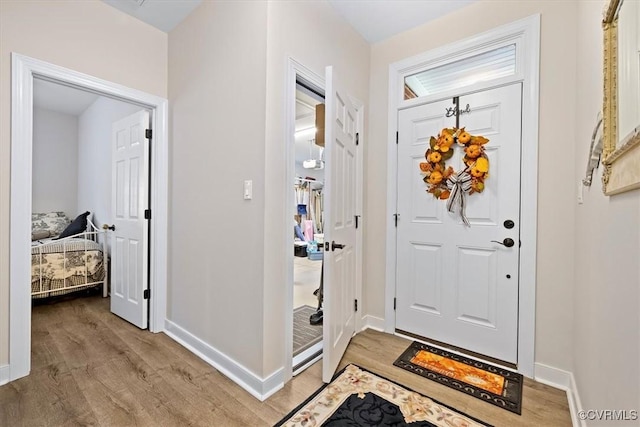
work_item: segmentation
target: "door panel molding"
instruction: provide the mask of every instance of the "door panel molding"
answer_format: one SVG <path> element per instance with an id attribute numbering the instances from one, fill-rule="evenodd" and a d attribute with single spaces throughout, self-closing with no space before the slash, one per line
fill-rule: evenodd
<path id="1" fill-rule="evenodd" d="M 404 100 L 404 78 L 423 69 L 460 60 L 506 43 L 515 43 L 517 51 L 518 72 L 512 76 L 488 82 L 481 82 L 461 90 L 467 94 L 518 82 L 522 82 L 522 127 L 521 200 L 520 204 L 521 218 L 520 230 L 522 243 L 519 262 L 520 274 L 518 341 L 518 371 L 529 378 L 534 376 L 536 271 L 538 129 L 540 41 L 540 15 L 536 14 L 463 40 L 391 64 L 389 68 L 389 90 L 387 150 L 387 180 L 385 305 L 384 330 L 389 333 L 395 333 L 395 319 L 394 302 L 396 286 L 396 229 L 394 220 L 397 196 L 397 145 L 395 144 L 399 110 L 425 104 L 459 95 L 455 90 L 426 97 Z"/>
<path id="2" fill-rule="evenodd" d="M 352 336 L 356 331 L 356 310 L 353 303 L 356 298 L 356 259 L 357 233 L 353 214 L 350 210 L 351 202 L 358 194 L 356 172 L 354 165 L 357 149 L 354 118 L 357 114 L 355 107 L 347 97 L 347 90 L 332 66 L 327 66 L 325 77 L 326 86 L 325 153 L 327 160 L 325 171 L 324 237 L 327 242 L 332 241 L 332 250 L 325 252 L 323 265 L 325 278 L 323 287 L 324 301 L 322 378 L 325 383 L 330 382 Z M 335 251 L 333 247 L 334 240 L 342 245 Z"/>
<path id="3" fill-rule="evenodd" d="M 23 55 L 12 53 L 11 58 L 12 77 L 11 90 L 11 171 L 10 252 L 9 359 L 10 381 L 26 376 L 30 372 L 31 328 L 31 299 L 29 286 L 25 286 L 30 280 L 30 223 L 32 204 L 32 160 L 33 90 L 34 77 L 89 91 L 150 109 L 154 131 L 154 147 L 151 165 L 154 185 L 151 196 L 151 207 L 154 216 L 151 231 L 151 286 L 155 289 L 151 294 L 150 332 L 161 332 L 165 330 L 166 310 L 168 204 L 168 103 L 166 99 Z"/>
<path id="4" fill-rule="evenodd" d="M 147 206 L 149 186 L 149 168 L 148 159 L 150 142 L 146 138 L 146 129 L 150 126 L 148 110 L 144 109 L 112 123 L 112 220 L 115 227 L 109 234 L 112 241 L 111 265 L 112 289 L 116 289 L 111 295 L 110 304 L 111 312 L 142 329 L 148 328 L 148 302 L 144 297 L 144 291 L 148 285 L 148 225 L 143 213 Z M 124 174 L 119 172 L 124 168 Z"/>

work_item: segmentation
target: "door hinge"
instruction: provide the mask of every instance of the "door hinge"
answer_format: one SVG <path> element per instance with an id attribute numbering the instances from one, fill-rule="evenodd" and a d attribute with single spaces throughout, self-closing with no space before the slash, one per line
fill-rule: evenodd
<path id="1" fill-rule="evenodd" d="M 358 310 L 358 301 L 356 298 L 354 301 L 354 311 L 357 312 Z"/>
<path id="2" fill-rule="evenodd" d="M 150 289 L 145 289 L 143 293 L 143 298 L 145 299 L 149 299 L 150 297 Z"/>
<path id="3" fill-rule="evenodd" d="M 359 144 L 359 133 L 356 133 L 355 138 L 355 143 L 357 147 Z"/>
<path id="4" fill-rule="evenodd" d="M 359 225 L 359 221 L 360 215 L 354 215 L 355 221 L 355 229 L 358 229 Z"/>
<path id="5" fill-rule="evenodd" d="M 393 302 L 393 308 L 395 312 L 397 305 L 397 299 L 395 296 Z"/>
<path id="6" fill-rule="evenodd" d="M 145 132 L 145 138 L 148 139 L 152 139 L 152 130 L 150 129 L 146 129 Z"/>
<path id="7" fill-rule="evenodd" d="M 149 209 L 145 209 L 144 214 L 144 218 L 147 219 L 151 219 L 151 210 Z"/>
<path id="8" fill-rule="evenodd" d="M 397 130 L 396 135 L 396 144 L 400 143 L 399 142 L 399 133 Z"/>
<path id="9" fill-rule="evenodd" d="M 397 229 L 398 223 L 399 215 L 397 212 L 395 215 L 394 213 L 394 218 L 395 226 Z"/>

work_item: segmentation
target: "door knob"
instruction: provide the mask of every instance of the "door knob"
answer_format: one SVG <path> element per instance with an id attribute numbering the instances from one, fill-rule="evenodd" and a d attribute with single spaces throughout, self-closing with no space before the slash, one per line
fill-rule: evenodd
<path id="1" fill-rule="evenodd" d="M 103 224 L 103 227 L 102 225 L 103 230 L 109 230 L 114 231 L 115 229 L 115 225 L 108 226 L 110 225 L 107 224 Z"/>
<path id="2" fill-rule="evenodd" d="M 502 245 L 506 247 L 510 247 L 514 246 L 515 243 L 513 239 L 509 238 L 505 238 L 502 242 L 494 240 L 491 241 Z"/>
<path id="3" fill-rule="evenodd" d="M 331 244 L 331 250 L 334 251 L 337 249 L 343 249 L 345 245 L 343 244 L 338 244 L 334 242 L 336 241 L 332 241 Z"/>

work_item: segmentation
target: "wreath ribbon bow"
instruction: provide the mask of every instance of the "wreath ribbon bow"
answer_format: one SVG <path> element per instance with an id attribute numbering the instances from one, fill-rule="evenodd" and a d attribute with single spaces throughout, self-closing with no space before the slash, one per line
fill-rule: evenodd
<path id="1" fill-rule="evenodd" d="M 472 179 L 471 175 L 465 169 L 456 174 L 452 174 L 446 181 L 446 186 L 451 192 L 451 193 L 446 205 L 449 212 L 455 212 L 456 205 L 459 205 L 459 214 L 464 224 L 468 227 L 471 227 L 465 214 L 466 200 L 466 194 L 471 190 Z"/>

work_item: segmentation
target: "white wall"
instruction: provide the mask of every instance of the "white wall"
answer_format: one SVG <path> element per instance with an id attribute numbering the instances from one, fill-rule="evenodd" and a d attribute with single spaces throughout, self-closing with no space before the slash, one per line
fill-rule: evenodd
<path id="1" fill-rule="evenodd" d="M 92 211 L 93 221 L 99 229 L 103 223 L 111 224 L 111 180 L 112 176 L 111 165 L 112 135 L 112 123 L 141 110 L 141 107 L 105 97 L 100 97 L 78 117 L 78 138 L 77 199 L 77 205 L 80 212 Z"/>
<path id="2" fill-rule="evenodd" d="M 573 371 L 583 409 L 640 409 L 640 268 L 638 262 L 640 258 L 640 191 L 637 190 L 606 198 L 601 191 L 601 169 L 594 173 L 593 186 L 585 190 L 584 204 L 576 207 L 575 281 L 573 293 Z M 578 34 L 576 74 L 578 90 L 576 100 L 576 145 L 574 155 L 576 171 L 575 183 L 584 176 L 591 136 L 598 111 L 602 108 L 602 34 L 600 26 L 604 1 L 580 2 L 578 10 Z M 616 422 L 610 424 L 594 422 L 588 425 L 637 425 L 637 421 L 628 423 Z"/>
<path id="3" fill-rule="evenodd" d="M 291 55 L 323 76 L 326 64 L 339 65 L 346 80 L 356 89 L 354 94 L 366 103 L 368 83 L 368 45 L 324 2 L 212 2 L 205 2 L 169 35 L 170 102 L 172 106 L 172 161 L 170 295 L 169 318 L 174 322 L 261 378 L 265 378 L 283 366 L 284 361 L 285 265 L 290 253 L 279 251 L 290 232 L 292 209 L 285 207 L 285 196 L 294 184 L 285 182 L 286 150 L 284 132 L 284 89 L 287 55 Z M 242 200 L 242 181 L 253 178 L 253 201 Z"/>
<path id="4" fill-rule="evenodd" d="M 34 108 L 32 168 L 32 212 L 45 212 L 64 211 L 70 219 L 74 219 L 78 212 L 77 196 L 78 192 L 77 180 L 78 164 L 78 117 L 40 108 Z"/>
<path id="5" fill-rule="evenodd" d="M 119 11 L 98 0 L 76 1 L 72 2 L 41 0 L 28 1 L 16 0 L 1 0 L 0 5 L 0 247 L 0 367 L 8 362 L 9 299 L 8 295 L 9 287 L 10 139 L 10 103 L 11 83 L 10 52 L 16 52 L 163 97 L 167 96 L 167 34 Z"/>
<path id="6" fill-rule="evenodd" d="M 262 375 L 263 249 L 264 229 L 264 163 L 266 44 L 266 2 L 243 2 L 205 1 L 169 34 L 169 101 L 171 108 L 171 167 L 168 319 L 258 376 Z M 243 200 L 243 180 L 253 180 L 253 200 Z"/>
<path id="7" fill-rule="evenodd" d="M 389 64 L 449 43 L 465 38 L 537 13 L 541 14 L 540 115 L 539 135 L 537 271 L 536 320 L 536 344 L 535 361 L 571 371 L 572 363 L 573 308 L 575 272 L 573 257 L 575 229 L 574 225 L 576 188 L 574 156 L 575 152 L 575 115 L 573 101 L 576 95 L 575 74 L 577 31 L 576 23 L 577 1 L 559 1 L 549 2 L 481 0 L 451 14 L 372 46 L 371 54 L 370 109 L 369 125 L 370 144 L 366 160 L 367 174 L 366 206 L 364 219 L 365 239 L 365 313 L 384 319 L 385 246 L 369 243 L 369 237 L 384 234 L 386 222 L 386 193 L 379 190 L 386 188 L 387 153 L 388 75 Z"/>

